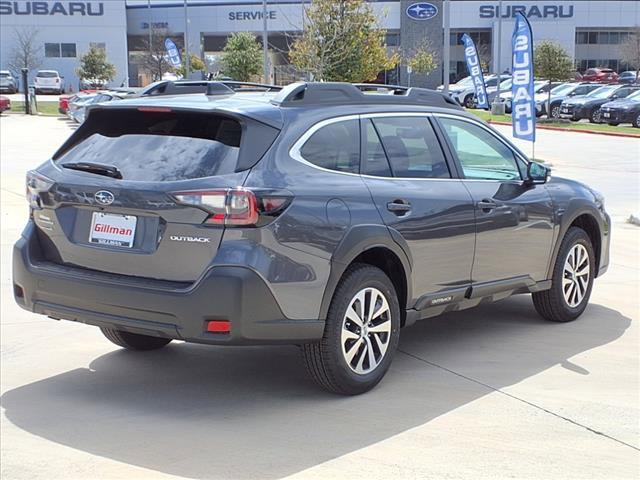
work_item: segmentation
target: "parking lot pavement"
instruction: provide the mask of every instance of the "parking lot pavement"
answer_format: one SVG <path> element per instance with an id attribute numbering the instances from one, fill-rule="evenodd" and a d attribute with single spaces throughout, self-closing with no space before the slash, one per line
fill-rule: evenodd
<path id="1" fill-rule="evenodd" d="M 638 202 L 637 153 L 625 139 L 569 133 L 539 132 L 538 150 L 553 164 L 557 174 L 579 178 L 603 190 L 616 218 L 613 231 L 612 264 L 608 273 L 596 282 L 590 307 L 577 322 L 551 325 L 537 317 L 528 296 L 519 296 L 486 306 L 418 323 L 402 333 L 400 349 L 387 376 L 373 392 L 353 398 L 336 397 L 318 390 L 306 377 L 296 347 L 206 347 L 176 342 L 163 351 L 136 354 L 115 348 L 93 327 L 43 318 L 19 309 L 11 298 L 10 250 L 25 222 L 24 173 L 50 155 L 70 132 L 66 122 L 53 118 L 15 116 L 0 118 L 1 231 L 1 324 L 0 349 L 2 424 L 1 475 L 3 479 L 158 478 L 274 479 L 290 476 L 297 479 L 356 478 L 455 478 L 636 479 L 640 474 L 640 396 L 639 332 L 640 228 L 622 223 L 623 213 Z"/>

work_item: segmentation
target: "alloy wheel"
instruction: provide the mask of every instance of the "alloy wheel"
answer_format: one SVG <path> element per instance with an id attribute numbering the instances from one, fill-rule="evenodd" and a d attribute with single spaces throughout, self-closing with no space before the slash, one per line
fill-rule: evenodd
<path id="1" fill-rule="evenodd" d="M 360 290 L 350 301 L 343 319 L 341 333 L 341 346 L 344 359 L 351 370 L 360 375 L 368 374 L 377 368 L 385 357 L 391 336 L 392 323 L 391 318 L 391 312 L 388 301 L 382 292 L 375 288 L 370 287 Z"/>
<path id="2" fill-rule="evenodd" d="M 590 263 L 588 251 L 583 245 L 578 243 L 571 248 L 565 261 L 563 273 L 562 288 L 564 299 L 568 306 L 575 309 L 582 302 L 587 292 L 590 278 Z"/>

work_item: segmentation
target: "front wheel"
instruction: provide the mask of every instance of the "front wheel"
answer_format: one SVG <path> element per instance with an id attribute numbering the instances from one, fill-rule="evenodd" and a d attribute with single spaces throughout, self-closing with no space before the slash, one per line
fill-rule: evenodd
<path id="1" fill-rule="evenodd" d="M 601 113 L 599 108 L 595 108 L 591 113 L 589 117 L 589 122 L 592 123 L 600 123 L 601 121 Z"/>
<path id="2" fill-rule="evenodd" d="M 547 320 L 559 322 L 566 322 L 574 320 L 582 314 L 589 301 L 595 275 L 595 254 L 589 237 L 583 229 L 576 227 L 570 227 L 563 240 L 554 266 L 551 289 L 532 294 L 533 303 L 538 313 Z"/>
<path id="3" fill-rule="evenodd" d="M 356 264 L 349 268 L 341 280 L 334 294 L 327 316 L 323 338 L 319 343 L 302 345 L 303 358 L 309 374 L 318 385 L 331 392 L 346 395 L 356 395 L 370 390 L 382 379 L 390 365 L 399 341 L 400 317 L 400 309 L 396 292 L 392 283 L 382 270 L 366 264 Z"/>
<path id="4" fill-rule="evenodd" d="M 138 350 L 142 351 L 155 350 L 163 347 L 170 343 L 171 339 L 150 336 L 132 333 L 120 330 L 104 327 L 100 327 L 100 329 L 106 338 L 118 346 L 131 350 Z"/>
<path id="5" fill-rule="evenodd" d="M 640 128 L 640 112 L 636 114 L 635 118 L 634 118 L 632 123 L 633 127 L 638 128 Z"/>
<path id="6" fill-rule="evenodd" d="M 560 106 L 558 105 L 552 105 L 551 108 L 551 117 L 556 119 L 560 117 Z"/>

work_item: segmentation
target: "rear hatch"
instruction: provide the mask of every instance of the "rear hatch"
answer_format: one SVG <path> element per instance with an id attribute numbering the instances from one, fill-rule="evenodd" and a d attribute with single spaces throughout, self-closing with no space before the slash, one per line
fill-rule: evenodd
<path id="1" fill-rule="evenodd" d="M 55 88 L 59 87 L 60 83 L 59 75 L 56 72 L 42 71 L 37 73 L 35 81 L 36 85 L 40 87 Z"/>
<path id="2" fill-rule="evenodd" d="M 279 132 L 277 128 L 234 114 L 180 110 L 158 107 L 113 108 L 93 107 L 87 120 L 49 161 L 28 176 L 28 195 L 44 258 L 49 262 L 115 274 L 190 283 L 203 274 L 216 255 L 225 227 L 212 213 L 212 208 L 203 208 L 201 200 L 207 198 L 211 204 L 220 201 L 220 194 L 243 185 L 249 170 L 264 154 Z"/>

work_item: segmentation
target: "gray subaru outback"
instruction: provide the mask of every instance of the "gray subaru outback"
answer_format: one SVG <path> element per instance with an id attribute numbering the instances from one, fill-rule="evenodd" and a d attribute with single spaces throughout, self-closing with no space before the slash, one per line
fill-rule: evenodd
<path id="1" fill-rule="evenodd" d="M 39 314 L 98 326 L 111 342 L 131 350 L 154 350 L 176 340 L 216 345 L 299 344 L 310 375 L 323 388 L 341 394 L 362 394 L 376 385 L 390 366 L 402 330 L 421 319 L 524 293 L 531 293 L 535 309 L 547 320 L 564 322 L 576 319 L 587 307 L 594 279 L 606 271 L 609 261 L 610 223 L 601 195 L 578 182 L 552 177 L 545 166 L 531 161 L 505 138 L 440 93 L 423 89 L 331 83 L 298 83 L 283 87 L 237 89 L 212 81 L 206 93 L 138 98 L 91 107 L 87 119 L 49 160 L 26 176 L 30 218 L 13 252 L 14 298 L 22 308 Z"/>

